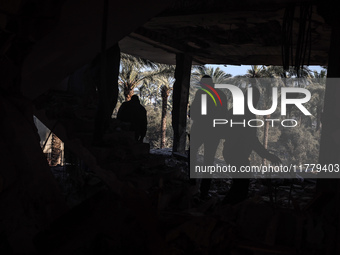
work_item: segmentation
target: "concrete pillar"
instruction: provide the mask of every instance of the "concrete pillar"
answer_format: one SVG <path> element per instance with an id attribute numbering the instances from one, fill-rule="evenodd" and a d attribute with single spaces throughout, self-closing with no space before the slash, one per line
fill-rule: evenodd
<path id="1" fill-rule="evenodd" d="M 97 114 L 95 123 L 94 143 L 100 143 L 102 136 L 105 132 L 109 125 L 109 121 L 117 102 L 119 89 L 118 88 L 118 81 L 120 62 L 120 49 L 117 43 L 93 61 L 95 66 L 100 66 L 98 75 L 97 79 L 98 83 L 97 86 L 99 94 L 99 102 Z M 101 61 L 103 57 L 106 61 Z"/>
<path id="2" fill-rule="evenodd" d="M 191 73 L 192 57 L 185 54 L 177 54 L 176 59 L 175 82 L 173 90 L 173 100 L 172 121 L 172 125 L 174 133 L 173 148 L 173 152 L 177 152 L 184 153 L 186 145 L 186 134 L 187 112 L 188 101 L 189 95 L 190 81 Z"/>
<path id="3" fill-rule="evenodd" d="M 320 149 L 319 160 L 319 164 L 340 164 L 340 91 L 340 65 L 339 61 L 340 57 L 340 50 L 339 46 L 340 42 L 340 25 L 333 25 L 329 57 L 326 88 L 324 103 L 324 108 L 322 116 L 322 129 Z M 319 180 L 318 185 L 318 191 L 337 191 L 338 182 L 335 178 L 331 180 Z M 334 177 L 327 173 L 323 173 L 325 176 Z M 334 173 L 338 176 L 340 173 Z"/>
<path id="4" fill-rule="evenodd" d="M 15 254 L 37 254 L 33 243 L 33 239 L 35 235 L 45 228 L 68 209 L 57 183 L 49 168 L 46 158 L 42 152 L 40 145 L 40 139 L 33 121 L 32 103 L 18 94 L 12 94 L 3 92 L 0 96 L 0 112 L 2 121 L 0 127 L 0 149 L 1 153 L 0 160 L 0 233 L 4 234 L 1 241 L 7 242 Z"/>
<path id="5" fill-rule="evenodd" d="M 332 34 L 329 55 L 327 78 L 324 106 L 324 110 L 322 116 L 322 129 L 320 149 L 319 159 L 319 163 L 323 165 L 334 164 L 340 164 L 340 82 L 340 65 L 339 61 L 340 57 L 340 26 L 338 22 L 332 24 Z M 330 200 L 326 205 L 329 210 L 323 210 L 323 218 L 328 219 L 322 224 L 324 224 L 323 228 L 325 233 L 323 244 L 323 254 L 339 254 L 340 250 L 340 235 L 338 230 L 340 225 L 340 219 L 339 215 L 340 209 L 340 184 L 339 173 L 329 174 L 331 173 L 321 173 L 329 179 L 318 179 L 317 186 L 317 192 L 325 195 L 320 197 Z"/>

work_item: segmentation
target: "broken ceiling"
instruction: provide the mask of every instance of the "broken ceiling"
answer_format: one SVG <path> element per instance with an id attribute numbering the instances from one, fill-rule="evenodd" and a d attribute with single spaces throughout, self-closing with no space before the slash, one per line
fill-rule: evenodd
<path id="1" fill-rule="evenodd" d="M 177 1 L 170 7 L 158 15 L 149 20 L 120 41 L 121 51 L 162 63 L 175 64 L 175 53 L 186 53 L 192 56 L 195 64 L 229 64 L 233 65 L 248 64 L 283 65 L 282 46 L 288 43 L 286 49 L 290 56 L 290 62 L 297 56 L 304 59 L 304 64 L 317 65 L 327 65 L 331 28 L 318 13 L 318 9 L 315 3 L 310 1 L 290 1 L 280 0 L 276 1 L 262 0 L 218 1 Z"/>

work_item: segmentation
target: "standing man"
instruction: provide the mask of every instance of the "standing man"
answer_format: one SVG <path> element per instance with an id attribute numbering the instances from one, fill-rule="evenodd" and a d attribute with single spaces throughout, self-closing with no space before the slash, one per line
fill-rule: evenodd
<path id="1" fill-rule="evenodd" d="M 141 143 L 142 143 L 147 131 L 147 114 L 146 110 L 140 103 L 139 97 L 137 95 L 133 95 L 130 101 L 124 102 L 123 102 L 118 111 L 117 115 L 117 119 L 130 124 L 130 131 L 134 131 L 135 133 L 135 140 Z"/>
<path id="2" fill-rule="evenodd" d="M 191 132 L 190 149 L 194 156 L 196 162 L 197 153 L 202 144 L 204 146 L 203 165 L 210 166 L 214 164 L 215 156 L 220 141 L 223 137 L 223 133 L 224 129 L 220 127 L 214 128 L 212 124 L 214 119 L 226 118 L 228 113 L 227 104 L 227 98 L 223 91 L 214 88 L 214 84 L 212 79 L 209 75 L 204 75 L 200 82 L 202 90 L 201 89 L 197 90 L 196 94 L 190 109 L 190 116 L 193 121 L 191 128 Z M 201 94 L 207 94 L 207 92 L 212 91 L 216 92 L 214 99 L 207 95 L 207 107 L 210 113 L 203 116 L 201 114 Z M 203 178 L 201 182 L 200 191 L 201 198 L 206 198 L 209 192 L 212 178 Z M 216 101 L 214 101 L 215 97 L 218 102 L 217 106 L 215 105 Z M 220 96 L 218 100 L 216 95 Z M 192 181 L 190 182 L 193 184 L 196 182 Z"/>

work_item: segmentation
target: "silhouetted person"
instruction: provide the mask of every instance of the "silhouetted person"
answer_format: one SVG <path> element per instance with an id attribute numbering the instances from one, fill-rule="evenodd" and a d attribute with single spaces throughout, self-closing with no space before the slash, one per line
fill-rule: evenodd
<path id="1" fill-rule="evenodd" d="M 245 100 L 245 115 L 232 115 L 233 108 L 229 110 L 229 118 L 238 123 L 245 121 L 245 128 L 242 124 L 237 124 L 227 129 L 223 151 L 223 156 L 227 164 L 234 166 L 238 169 L 242 166 L 248 166 L 250 163 L 249 158 L 252 151 L 254 151 L 260 156 L 270 161 L 274 164 L 278 164 L 282 162 L 276 155 L 269 153 L 258 139 L 257 134 L 257 127 L 249 127 L 247 124 L 249 120 L 256 119 L 256 115 L 250 112 Z M 250 174 L 242 173 L 249 178 L 233 178 L 233 183 L 231 188 L 223 201 L 225 203 L 235 204 L 242 201 L 247 198 Z M 256 107 L 260 97 L 260 93 L 257 88 L 253 87 L 253 99 L 254 107 Z"/>
<path id="2" fill-rule="evenodd" d="M 143 142 L 143 140 L 146 134 L 147 128 L 147 114 L 146 110 L 140 103 L 139 97 L 137 95 L 133 95 L 130 100 L 131 101 L 123 102 L 118 111 L 117 115 L 117 119 L 118 119 L 125 122 L 130 123 L 130 131 L 134 131 L 135 133 L 135 140 L 139 142 Z"/>
<path id="3" fill-rule="evenodd" d="M 208 93 L 200 89 L 196 91 L 195 97 L 190 108 L 190 116 L 193 121 L 191 128 L 190 150 L 196 155 L 201 145 L 204 145 L 204 160 L 203 165 L 209 166 L 214 164 L 215 154 L 221 139 L 223 136 L 223 127 L 213 127 L 213 119 L 223 118 L 224 120 L 227 116 L 228 111 L 227 108 L 227 98 L 223 91 L 215 89 L 221 100 L 222 106 L 216 94 L 209 88 L 214 86 L 211 76 L 206 75 L 201 78 L 201 87 L 210 92 L 215 99 L 215 102 Z M 201 184 L 200 189 L 201 197 L 207 196 L 211 185 L 211 178 L 203 178 Z M 201 109 L 201 94 L 207 94 L 207 114 L 202 116 Z M 190 183 L 194 184 L 195 183 L 192 179 Z"/>

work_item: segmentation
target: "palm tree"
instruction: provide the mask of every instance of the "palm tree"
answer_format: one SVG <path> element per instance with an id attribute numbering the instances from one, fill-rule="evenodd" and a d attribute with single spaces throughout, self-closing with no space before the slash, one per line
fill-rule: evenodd
<path id="1" fill-rule="evenodd" d="M 212 78 L 214 83 L 219 84 L 221 84 L 225 82 L 227 78 L 229 78 L 233 75 L 224 72 L 223 70 L 218 67 L 216 68 L 212 67 L 196 66 L 195 66 L 193 70 L 192 76 L 192 80 L 195 82 L 197 82 L 201 80 L 201 79 L 204 75 L 208 75 Z"/>
<path id="2" fill-rule="evenodd" d="M 154 63 L 148 60 L 143 59 L 126 54 L 122 53 L 121 62 L 121 68 L 119 76 L 119 84 L 124 92 L 125 101 L 129 101 L 131 97 L 134 93 L 135 88 L 143 84 L 143 82 L 148 80 L 153 82 L 157 76 L 169 74 L 174 72 L 174 66 L 162 64 Z"/>
<path id="3" fill-rule="evenodd" d="M 323 84 L 325 83 L 325 80 L 327 76 L 327 71 L 328 70 L 324 69 L 319 72 L 321 73 L 319 73 L 316 71 L 313 72 L 313 78 L 317 80 L 318 83 Z"/>
<path id="4" fill-rule="evenodd" d="M 162 106 L 161 127 L 161 141 L 160 148 L 164 148 L 165 144 L 166 144 L 167 114 L 169 105 L 168 100 L 169 95 L 172 90 L 172 84 L 173 86 L 175 80 L 174 77 L 174 68 L 171 68 L 165 67 L 167 70 L 163 72 L 159 72 L 155 77 L 155 82 L 158 86 L 158 92 L 159 90 L 161 95 L 162 101 Z"/>
<path id="5" fill-rule="evenodd" d="M 253 78 L 258 78 L 267 77 L 267 72 L 265 71 L 267 71 L 266 67 L 262 65 L 263 66 L 255 65 L 251 65 L 251 69 L 248 69 L 247 72 L 246 77 Z"/>
<path id="6" fill-rule="evenodd" d="M 312 83 L 312 84 L 308 86 L 308 90 L 311 92 L 312 96 L 309 102 L 308 103 L 310 112 L 311 110 L 312 115 L 316 117 L 316 131 L 320 131 L 321 129 L 321 115 L 323 110 L 323 106 L 325 91 L 325 84 L 319 83 Z"/>
<path id="7" fill-rule="evenodd" d="M 160 98 L 159 90 L 160 86 L 156 78 L 157 77 L 153 77 L 151 81 L 151 79 L 145 79 L 142 84 L 142 85 L 138 87 L 140 99 L 143 104 L 146 105 L 150 105 L 154 103 L 157 103 L 159 96 Z"/>
<path id="8" fill-rule="evenodd" d="M 161 127 L 161 143 L 160 148 L 164 148 L 166 141 L 166 125 L 167 115 L 168 99 L 171 89 L 169 85 L 165 84 L 161 87 L 162 106 L 162 110 Z"/>
<path id="9" fill-rule="evenodd" d="M 323 105 L 325 93 L 325 88 L 327 73 L 327 69 L 322 69 L 319 74 L 316 70 L 313 74 L 314 78 L 313 81 L 314 81 L 308 88 L 312 95 L 311 100 L 307 103 L 312 106 L 311 109 L 314 113 L 313 115 L 316 116 L 316 131 L 320 131 L 321 129 L 321 116 L 323 109 Z"/>
<path id="10" fill-rule="evenodd" d="M 119 77 L 119 84 L 123 90 L 125 101 L 129 101 L 134 93 L 134 90 L 137 86 L 142 85 L 143 81 L 147 79 L 151 79 L 153 75 L 153 71 L 143 71 L 142 67 L 139 66 L 132 62 L 128 62 L 126 63 L 122 63 L 121 71 Z"/>
<path id="11" fill-rule="evenodd" d="M 272 101 L 272 89 L 273 85 L 278 86 L 286 86 L 286 78 L 290 78 L 297 77 L 311 79 L 311 70 L 307 67 L 303 66 L 297 73 L 295 68 L 291 67 L 287 70 L 284 70 L 282 66 L 271 66 L 267 67 L 263 66 L 260 67 L 255 65 L 250 67 L 252 68 L 248 70 L 247 76 L 253 78 L 279 78 L 279 80 L 276 80 L 276 85 L 271 82 L 261 82 L 261 86 L 262 94 L 264 95 L 262 103 L 264 108 L 267 109 Z M 269 126 L 269 121 L 265 121 L 271 117 L 271 115 L 267 115 L 263 117 L 265 122 L 264 129 L 263 140 L 263 144 L 266 149 L 268 148 Z M 292 108 L 288 108 L 288 117 L 290 114 Z M 266 160 L 263 158 L 263 164 L 266 164 Z"/>
<path id="12" fill-rule="evenodd" d="M 266 68 L 266 72 L 267 72 L 269 77 L 284 78 L 313 78 L 313 73 L 308 67 L 304 66 L 302 68 L 301 67 L 297 73 L 296 69 L 293 67 L 289 67 L 289 69 L 288 70 L 284 70 L 282 66 L 270 66 Z"/>
<path id="13" fill-rule="evenodd" d="M 304 66 L 301 67 L 297 73 L 296 68 L 295 68 L 291 66 L 288 70 L 284 70 L 282 66 L 270 66 L 267 68 L 267 72 L 269 76 L 269 77 L 280 78 L 283 80 L 279 83 L 283 86 L 290 86 L 287 83 L 288 80 L 293 80 L 297 78 L 297 86 L 301 87 L 302 86 L 306 86 L 306 84 L 311 83 L 312 83 L 312 79 L 314 78 L 313 73 L 308 67 Z M 290 118 L 292 110 L 293 105 L 287 105 L 287 117 Z M 291 98 L 295 98 L 299 96 L 299 94 L 297 93 L 291 93 L 290 96 Z"/>
<path id="14" fill-rule="evenodd" d="M 175 70 L 175 66 L 155 63 L 150 61 L 134 57 L 126 54 L 122 54 L 121 69 L 119 77 L 119 83 L 124 93 L 125 101 L 129 101 L 133 94 L 135 89 L 138 88 L 142 104 L 153 103 L 157 104 L 159 96 L 159 91 L 161 92 L 162 102 L 161 136 L 161 148 L 165 147 L 166 135 L 166 126 L 168 103 L 168 98 L 170 94 L 172 84 Z M 200 68 L 197 67 L 195 70 Z"/>
<path id="15" fill-rule="evenodd" d="M 250 78 L 250 83 L 254 86 L 255 86 L 258 78 L 266 78 L 270 77 L 270 74 L 265 66 L 253 65 L 252 64 L 251 69 L 247 69 L 247 73 L 245 76 L 249 78 Z M 271 83 L 263 82 L 261 82 L 260 90 L 261 94 L 265 94 L 265 95 L 262 102 L 265 109 L 267 109 L 269 105 L 269 102 L 272 101 L 271 94 L 272 96 L 271 91 L 272 87 Z M 266 150 L 268 148 L 269 126 L 269 121 L 265 121 L 271 117 L 271 113 L 267 115 L 263 116 L 264 120 L 264 126 L 263 145 Z M 267 160 L 263 157 L 262 162 L 265 166 Z"/>

